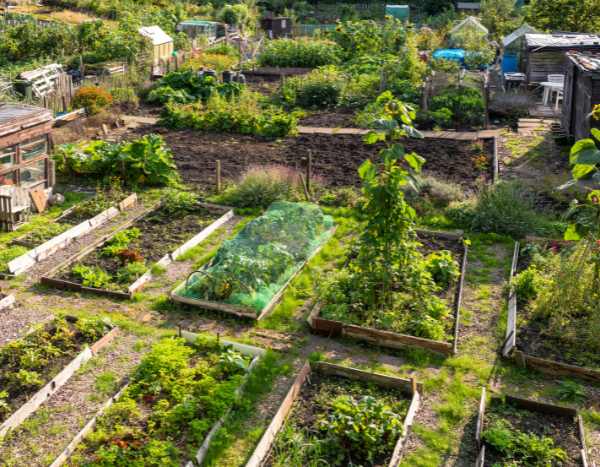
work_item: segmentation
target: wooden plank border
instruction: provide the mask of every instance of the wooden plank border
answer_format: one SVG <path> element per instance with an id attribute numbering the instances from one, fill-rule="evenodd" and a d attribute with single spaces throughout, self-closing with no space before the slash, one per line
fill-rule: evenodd
<path id="1" fill-rule="evenodd" d="M 576 409 L 522 398 L 505 394 L 495 393 L 491 395 L 491 400 L 504 400 L 519 408 L 535 412 L 561 416 L 572 420 L 577 426 L 577 436 L 580 444 L 581 466 L 586 467 L 589 465 L 584 426 L 581 416 Z M 479 449 L 479 453 L 475 465 L 481 467 L 485 466 L 485 454 L 486 444 L 480 435 L 484 431 L 486 403 L 487 398 L 484 386 L 481 394 L 480 407 L 477 421 L 476 442 Z"/>
<path id="2" fill-rule="evenodd" d="M 239 318 L 246 318 L 254 321 L 258 321 L 270 314 L 281 300 L 286 289 L 291 283 L 302 271 L 308 262 L 319 253 L 321 249 L 325 246 L 335 233 L 337 227 L 333 227 L 330 231 L 329 238 L 320 245 L 298 268 L 294 273 L 271 299 L 267 305 L 257 314 L 256 311 L 249 307 L 191 298 L 180 295 L 180 293 L 186 286 L 187 280 L 181 283 L 174 289 L 170 293 L 169 295 L 172 301 L 205 309 L 222 312 L 228 314 L 233 315 Z M 210 263 L 203 267 L 203 269 L 210 267 Z"/>
<path id="3" fill-rule="evenodd" d="M 19 275 L 25 272 L 38 263 L 46 259 L 56 252 L 65 248 L 75 240 L 85 235 L 101 226 L 118 215 L 122 212 L 135 206 L 138 201 L 137 194 L 133 193 L 124 199 L 115 207 L 111 207 L 90 219 L 88 219 L 32 249 L 23 255 L 13 260 L 7 264 L 9 272 L 15 275 Z M 61 216 L 54 222 L 59 222 L 67 213 Z"/>
<path id="4" fill-rule="evenodd" d="M 461 270 L 456 289 L 454 304 L 454 319 L 452 343 L 423 338 L 399 333 L 345 323 L 341 321 L 325 319 L 320 317 L 320 303 L 314 306 L 307 320 L 309 326 L 312 332 L 330 337 L 343 336 L 370 343 L 384 348 L 399 349 L 407 347 L 420 347 L 446 356 L 455 355 L 458 351 L 458 346 L 460 330 L 460 311 L 468 261 L 468 246 L 463 243 L 463 254 L 461 260 Z M 441 232 L 418 229 L 418 233 L 456 240 L 462 239 L 463 233 Z"/>
<path id="5" fill-rule="evenodd" d="M 357 369 L 324 362 L 305 362 L 276 413 L 264 433 L 245 467 L 261 467 L 267 461 L 276 438 L 288 417 L 304 383 L 309 380 L 312 372 L 318 372 L 328 375 L 340 376 L 349 379 L 371 382 L 379 386 L 390 388 L 397 388 L 410 397 L 411 401 L 403 425 L 403 432 L 397 441 L 388 467 L 397 467 L 402 459 L 403 449 L 415 416 L 419 408 L 421 396 L 422 386 L 413 381 L 376 373 L 371 373 Z"/>
<path id="6" fill-rule="evenodd" d="M 121 389 L 108 400 L 101 407 L 91 420 L 87 423 L 81 431 L 77 433 L 68 445 L 59 455 L 49 467 L 61 467 L 69 458 L 73 453 L 77 447 L 94 428 L 98 420 L 110 406 L 116 402 L 123 394 L 129 385 L 127 382 Z M 224 339 L 219 339 L 223 345 L 230 346 L 239 352 L 253 357 L 246 374 L 241 384 L 236 391 L 236 401 L 241 398 L 249 377 L 252 371 L 266 352 L 264 349 Z M 217 432 L 224 424 L 227 417 L 231 412 L 231 407 L 213 426 L 203 441 L 195 456 L 195 460 L 201 465 L 212 440 Z M 181 330 L 178 335 L 192 343 L 198 338 L 198 334 Z M 185 467 L 192 467 L 195 465 L 192 461 L 188 461 Z"/>
<path id="7" fill-rule="evenodd" d="M 16 300 L 14 295 L 13 294 L 9 294 L 4 296 L 4 297 L 0 299 L 0 311 L 5 310 L 10 308 L 15 304 Z"/>
<path id="8" fill-rule="evenodd" d="M 520 244 L 516 241 L 513 256 L 513 260 L 510 275 L 510 281 L 508 301 L 507 326 L 505 332 L 505 340 L 502 347 L 502 355 L 513 360 L 519 365 L 526 368 L 530 367 L 550 376 L 566 376 L 577 377 L 596 382 L 600 381 L 600 370 L 580 366 L 534 356 L 523 351 L 518 348 L 517 337 L 517 294 L 512 285 L 512 280 L 516 272 L 520 251 Z M 541 239 L 537 238 L 532 241 L 544 241 L 548 239 Z"/>
<path id="9" fill-rule="evenodd" d="M 73 257 L 55 267 L 48 273 L 40 279 L 41 283 L 50 287 L 78 292 L 86 292 L 111 298 L 124 300 L 131 299 L 134 293 L 140 290 L 152 279 L 151 265 L 142 276 L 128 286 L 127 292 L 118 291 L 114 291 L 106 289 L 87 287 L 75 282 L 53 277 L 64 268 L 69 267 L 89 254 L 93 251 L 103 246 L 107 243 L 118 233 L 128 228 L 144 217 L 158 208 L 161 204 L 156 204 L 141 213 L 122 225 L 116 230 L 104 236 L 98 241 L 83 250 Z M 177 249 L 175 253 L 179 256 L 196 244 L 189 244 L 195 239 L 199 244 L 203 239 L 204 231 L 209 231 L 207 236 L 226 222 L 235 215 L 229 207 L 219 207 L 221 212 L 227 210 L 223 215 L 183 245 Z M 172 257 L 173 253 L 169 253 L 155 264 L 167 267 L 173 261 Z M 209 203 L 198 203 L 199 207 L 214 211 L 217 206 Z M 185 246 L 186 250 L 180 251 Z"/>
<path id="10" fill-rule="evenodd" d="M 10 431 L 16 428 L 31 415 L 47 400 L 65 384 L 81 366 L 93 357 L 103 348 L 111 342 L 118 333 L 119 329 L 115 327 L 91 346 L 85 346 L 83 350 L 59 373 L 8 418 L 0 426 L 0 439 Z"/>

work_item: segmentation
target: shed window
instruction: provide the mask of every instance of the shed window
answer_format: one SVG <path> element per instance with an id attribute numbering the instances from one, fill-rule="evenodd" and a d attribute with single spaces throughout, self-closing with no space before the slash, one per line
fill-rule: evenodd
<path id="1" fill-rule="evenodd" d="M 47 145 L 46 138 L 45 138 L 21 145 L 21 161 L 27 161 L 36 158 L 47 153 Z"/>
<path id="2" fill-rule="evenodd" d="M 30 188 L 46 180 L 46 159 L 42 159 L 24 167 L 20 169 L 20 175 L 21 185 L 25 188 Z"/>
<path id="3" fill-rule="evenodd" d="M 16 147 L 11 147 L 0 149 L 0 169 L 8 168 L 16 163 Z"/>

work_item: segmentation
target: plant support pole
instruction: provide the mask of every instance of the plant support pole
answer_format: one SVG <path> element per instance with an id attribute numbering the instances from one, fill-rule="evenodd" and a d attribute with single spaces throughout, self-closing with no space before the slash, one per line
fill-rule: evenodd
<path id="1" fill-rule="evenodd" d="M 311 182 L 312 162 L 312 152 L 310 149 L 308 152 L 308 156 L 306 170 L 306 188 L 309 195 L 311 194 Z"/>
<path id="2" fill-rule="evenodd" d="M 217 193 L 218 195 L 221 191 L 222 187 L 221 174 L 221 160 L 217 160 L 216 163 L 216 184 Z"/>

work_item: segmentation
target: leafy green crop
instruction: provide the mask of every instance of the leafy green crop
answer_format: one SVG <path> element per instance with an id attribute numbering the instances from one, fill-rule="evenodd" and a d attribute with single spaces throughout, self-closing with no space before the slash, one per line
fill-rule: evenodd
<path id="1" fill-rule="evenodd" d="M 176 169 L 171 152 L 166 146 L 161 136 L 153 134 L 149 134 L 137 140 L 116 144 L 98 141 L 62 145 L 55 152 L 53 157 L 57 165 L 57 170 L 68 174 L 89 176 L 103 179 L 118 178 L 123 184 L 136 187 L 141 186 L 171 186 L 179 184 L 179 176 Z"/>
<path id="2" fill-rule="evenodd" d="M 106 245 L 102 250 L 101 253 L 102 256 L 115 256 L 127 249 L 132 242 L 140 237 L 141 233 L 140 229 L 136 227 L 133 227 L 116 233 L 110 241 Z"/>
<path id="3" fill-rule="evenodd" d="M 0 408 L 0 422 L 6 419 L 10 413 L 22 404 L 61 370 L 65 364 L 79 352 L 84 344 L 90 344 L 99 339 L 107 330 L 106 326 L 100 319 L 80 319 L 74 321 L 59 317 L 50 324 L 22 338 L 9 343 L 0 348 Z"/>
<path id="4" fill-rule="evenodd" d="M 563 462 L 567 460 L 567 454 L 563 449 L 556 447 L 553 439 L 545 436 L 538 436 L 534 434 L 522 432 L 514 428 L 510 422 L 502 419 L 497 419 L 481 434 L 484 440 L 507 460 L 516 461 L 521 465 L 541 466 L 548 466 Z"/>
<path id="5" fill-rule="evenodd" d="M 159 341 L 143 359 L 132 378 L 129 386 L 123 395 L 99 420 L 96 428 L 74 455 L 74 462 L 90 466 L 113 466 L 122 467 L 135 465 L 172 466 L 182 465 L 191 458 L 212 426 L 234 402 L 236 390 L 248 368 L 249 358 L 232 349 L 221 346 L 217 340 L 201 339 L 193 345 L 188 344 L 182 339 L 168 338 Z"/>
<path id="6" fill-rule="evenodd" d="M 259 63 L 263 66 L 286 67 L 297 67 L 314 68 L 319 66 L 336 64 L 340 62 L 340 58 L 342 50 L 338 45 L 330 41 L 298 39 L 278 39 L 267 42 L 263 51 L 259 57 Z"/>

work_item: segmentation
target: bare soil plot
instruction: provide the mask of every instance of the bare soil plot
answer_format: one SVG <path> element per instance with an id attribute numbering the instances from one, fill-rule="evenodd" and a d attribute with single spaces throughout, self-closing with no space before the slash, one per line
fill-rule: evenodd
<path id="1" fill-rule="evenodd" d="M 216 160 L 221 160 L 222 176 L 227 179 L 235 179 L 247 168 L 252 165 L 280 164 L 302 169 L 310 151 L 312 157 L 314 174 L 331 186 L 359 185 L 358 168 L 365 159 L 376 160 L 380 145 L 370 146 L 364 144 L 360 135 L 303 135 L 273 142 L 265 141 L 253 137 L 209 134 L 203 134 L 191 131 L 172 131 L 158 129 L 174 152 L 175 161 L 185 182 L 205 187 L 216 185 Z M 429 139 L 411 139 L 403 142 L 408 151 L 415 151 L 429 161 L 424 165 L 424 174 L 438 177 L 446 181 L 457 183 L 469 190 L 474 190 L 480 185 L 491 182 L 493 175 L 493 140 L 484 140 L 479 142 Z"/>

